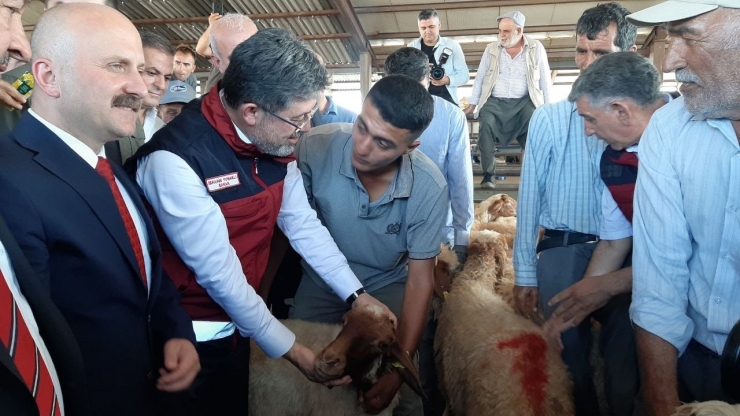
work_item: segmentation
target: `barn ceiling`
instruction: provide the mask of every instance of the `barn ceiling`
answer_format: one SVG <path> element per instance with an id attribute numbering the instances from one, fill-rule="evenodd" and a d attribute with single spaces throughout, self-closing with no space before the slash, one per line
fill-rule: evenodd
<path id="1" fill-rule="evenodd" d="M 421 0 L 224 0 L 224 11 L 248 14 L 256 23 L 258 28 L 281 27 L 289 30 L 306 41 L 333 69 L 343 69 L 347 72 L 359 72 L 360 53 L 368 52 L 374 68 L 382 68 L 385 56 L 418 36 L 416 17 L 421 9 L 436 8 L 440 16 L 442 35 L 455 39 L 461 44 L 469 67 L 475 72 L 486 44 L 496 39 L 496 16 L 517 9 L 526 15 L 525 32 L 541 41 L 547 49 L 549 61 L 554 70 L 575 69 L 573 54 L 575 40 L 574 29 L 577 19 L 585 9 L 596 6 L 599 2 L 579 0 L 492 0 L 486 1 L 444 0 L 433 2 Z M 207 19 L 211 9 L 211 2 L 203 0 L 118 0 L 118 8 L 140 29 L 153 31 L 165 36 L 175 44 L 184 43 L 193 47 L 207 26 Z M 43 1 L 35 0 L 29 4 L 23 17 L 25 28 L 30 34 L 44 8 Z M 637 46 L 647 55 L 654 33 L 649 29 L 640 29 Z M 633 0 L 620 2 L 630 10 L 636 11 L 658 3 L 663 0 Z M 207 71 L 211 63 L 200 57 L 196 65 L 203 71 Z"/>

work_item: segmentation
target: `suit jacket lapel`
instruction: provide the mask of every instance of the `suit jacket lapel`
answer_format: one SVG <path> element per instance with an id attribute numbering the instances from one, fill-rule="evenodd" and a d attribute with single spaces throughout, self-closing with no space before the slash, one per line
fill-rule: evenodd
<path id="1" fill-rule="evenodd" d="M 114 199 L 107 182 L 88 164 L 59 138 L 31 115 L 27 113 L 21 120 L 12 134 L 17 142 L 22 146 L 37 153 L 34 160 L 50 172 L 65 182 L 78 193 L 91 209 L 115 241 L 127 259 L 131 267 L 141 282 L 141 277 L 131 243 Z"/>

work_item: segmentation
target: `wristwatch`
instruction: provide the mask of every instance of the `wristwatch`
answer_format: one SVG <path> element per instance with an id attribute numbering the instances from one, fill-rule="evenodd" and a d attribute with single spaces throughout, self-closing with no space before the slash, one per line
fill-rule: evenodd
<path id="1" fill-rule="evenodd" d="M 346 300 L 347 304 L 351 306 L 358 297 L 362 294 L 363 294 L 367 293 L 365 289 L 361 287 L 349 295 L 347 299 Z"/>

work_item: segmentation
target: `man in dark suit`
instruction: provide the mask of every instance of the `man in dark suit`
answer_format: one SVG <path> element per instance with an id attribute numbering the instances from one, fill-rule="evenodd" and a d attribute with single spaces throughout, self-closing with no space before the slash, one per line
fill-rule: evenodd
<path id="1" fill-rule="evenodd" d="M 71 327 L 82 353 L 92 415 L 152 415 L 152 403 L 156 390 L 173 392 L 187 389 L 200 369 L 190 319 L 179 305 L 179 297 L 171 281 L 162 275 L 159 244 L 136 187 L 118 167 L 104 159 L 103 144 L 133 134 L 136 116 L 147 91 L 139 71 L 145 66 L 140 36 L 127 18 L 109 7 L 87 4 L 73 4 L 54 7 L 43 15 L 34 32 L 32 69 L 36 83 L 32 108 L 10 135 L 0 141 L 0 211 L 42 284 Z"/>

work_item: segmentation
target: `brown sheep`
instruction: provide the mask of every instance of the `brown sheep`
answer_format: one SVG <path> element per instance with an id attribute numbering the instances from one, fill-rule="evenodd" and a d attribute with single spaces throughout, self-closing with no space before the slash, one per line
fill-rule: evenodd
<path id="1" fill-rule="evenodd" d="M 516 200 L 506 194 L 496 194 L 481 202 L 475 210 L 474 215 L 474 220 L 481 222 L 492 222 L 501 217 L 516 217 L 517 204 Z"/>
<path id="2" fill-rule="evenodd" d="M 352 385 L 329 389 L 320 384 L 310 382 L 286 360 L 271 360 L 252 342 L 250 353 L 249 401 L 249 414 L 262 416 L 301 416 L 309 414 L 313 416 L 360 415 L 365 414 L 358 400 L 358 391 L 368 391 L 381 375 L 388 371 L 394 363 L 402 363 L 401 373 L 405 380 L 417 393 L 422 394 L 418 374 L 409 357 L 396 341 L 396 328 L 389 318 L 376 305 L 352 309 L 344 315 L 344 325 L 318 323 L 296 320 L 286 320 L 282 322 L 296 335 L 296 341 L 317 352 L 316 371 L 328 380 L 348 375 L 353 379 Z M 389 416 L 399 400 L 397 396 L 390 406 L 379 414 Z"/>
<path id="3" fill-rule="evenodd" d="M 566 369 L 556 349 L 548 345 L 541 329 L 530 321 L 518 315 L 496 292 L 501 283 L 507 258 L 505 251 L 506 244 L 500 234 L 490 231 L 480 231 L 468 247 L 468 259 L 462 271 L 453 278 L 450 291 L 442 307 L 435 342 L 440 387 L 447 399 L 448 411 L 455 415 L 538 416 L 565 416 L 574 414 L 571 392 L 572 385 Z M 440 272 L 444 264 L 435 270 Z"/>
<path id="4" fill-rule="evenodd" d="M 727 403 L 719 401 L 710 401 L 706 402 L 686 404 L 677 408 L 673 416 L 740 416 L 740 406 L 736 405 L 731 405 Z"/>

